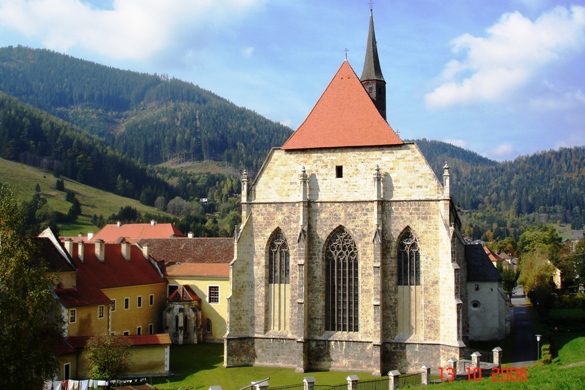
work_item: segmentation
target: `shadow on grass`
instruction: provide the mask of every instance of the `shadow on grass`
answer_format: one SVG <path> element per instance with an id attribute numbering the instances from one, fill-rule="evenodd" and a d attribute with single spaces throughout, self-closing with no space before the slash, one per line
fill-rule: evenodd
<path id="1" fill-rule="evenodd" d="M 175 345 L 171 346 L 170 360 L 171 370 L 174 380 L 182 380 L 191 375 L 197 372 L 216 369 L 223 366 L 223 344 L 207 343 L 194 345 Z"/>

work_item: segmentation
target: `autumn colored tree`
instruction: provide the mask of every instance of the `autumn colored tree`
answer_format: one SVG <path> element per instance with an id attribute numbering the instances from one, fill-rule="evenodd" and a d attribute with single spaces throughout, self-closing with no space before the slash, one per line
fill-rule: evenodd
<path id="1" fill-rule="evenodd" d="M 128 338 L 123 336 L 99 335 L 89 339 L 84 352 L 86 358 L 90 364 L 90 368 L 87 375 L 92 378 L 96 379 L 105 380 L 109 382 L 124 375 L 128 370 L 128 364 L 132 346 Z"/>

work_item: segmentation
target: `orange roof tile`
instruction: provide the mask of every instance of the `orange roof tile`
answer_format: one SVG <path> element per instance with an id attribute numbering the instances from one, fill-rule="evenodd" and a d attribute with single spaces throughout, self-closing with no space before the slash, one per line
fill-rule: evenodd
<path id="1" fill-rule="evenodd" d="M 287 150 L 373 146 L 403 145 L 402 141 L 380 114 L 361 82 L 347 61 L 344 61 L 334 77 L 306 119 L 284 144 L 280 149 Z"/>
<path id="2" fill-rule="evenodd" d="M 224 264 L 186 263 L 179 263 L 168 267 L 167 266 L 166 273 L 169 276 L 187 276 L 210 277 L 229 277 L 229 264 L 223 263 Z"/>
<path id="3" fill-rule="evenodd" d="M 99 239 L 109 243 L 121 242 L 119 241 L 123 238 L 129 242 L 134 242 L 143 238 L 159 238 L 184 237 L 184 234 L 177 229 L 172 223 L 153 223 L 155 224 L 145 223 L 143 224 L 122 224 L 119 226 L 116 224 L 109 224 L 103 227 L 89 242 L 94 242 Z"/>

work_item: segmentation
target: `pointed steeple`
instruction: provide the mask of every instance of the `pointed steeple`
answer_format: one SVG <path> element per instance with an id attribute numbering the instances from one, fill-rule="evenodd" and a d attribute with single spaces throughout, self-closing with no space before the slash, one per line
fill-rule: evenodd
<path id="1" fill-rule="evenodd" d="M 363 71 L 360 79 L 364 87 L 371 97 L 383 118 L 386 119 L 386 83 L 382 74 L 378 54 L 374 28 L 373 13 L 371 8 L 370 13 L 370 17 L 369 30 Z"/>

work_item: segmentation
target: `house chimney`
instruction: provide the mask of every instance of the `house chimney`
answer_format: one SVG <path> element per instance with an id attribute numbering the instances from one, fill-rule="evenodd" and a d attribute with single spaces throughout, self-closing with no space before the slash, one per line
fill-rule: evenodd
<path id="1" fill-rule="evenodd" d="M 81 262 L 84 262 L 84 244 L 82 240 L 81 239 L 78 243 L 78 257 Z"/>
<path id="2" fill-rule="evenodd" d="M 121 224 L 121 222 L 119 221 L 117 221 L 117 227 L 120 228 Z"/>
<path id="3" fill-rule="evenodd" d="M 147 242 L 142 248 L 143 255 L 147 260 L 149 257 L 149 250 Z"/>
<path id="4" fill-rule="evenodd" d="M 121 243 L 121 253 L 124 258 L 126 261 L 130 261 L 131 259 L 131 244 L 124 240 Z"/>
<path id="5" fill-rule="evenodd" d="M 152 226 L 156 225 L 156 222 L 153 218 L 153 221 L 152 219 L 150 223 L 151 225 Z"/>
<path id="6" fill-rule="evenodd" d="M 94 233 L 92 232 L 88 232 L 88 240 L 90 240 L 94 237 Z"/>
<path id="7" fill-rule="evenodd" d="M 99 239 L 95 241 L 95 254 L 99 261 L 101 262 L 105 262 L 105 244 L 103 240 Z"/>
<path id="8" fill-rule="evenodd" d="M 66 250 L 70 256 L 73 256 L 73 242 L 70 238 L 66 238 L 64 241 L 64 245 Z"/>

